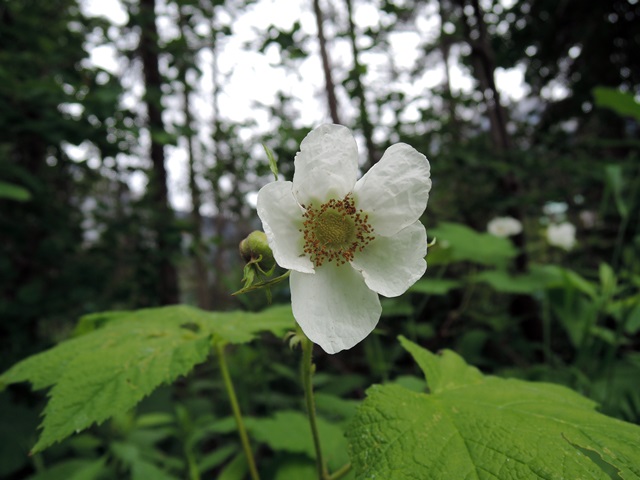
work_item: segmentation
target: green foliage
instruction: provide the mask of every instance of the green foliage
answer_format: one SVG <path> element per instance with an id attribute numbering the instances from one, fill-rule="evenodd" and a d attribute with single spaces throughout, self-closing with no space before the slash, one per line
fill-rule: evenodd
<path id="1" fill-rule="evenodd" d="M 429 260 L 431 265 L 461 261 L 467 261 L 483 265 L 495 266 L 505 266 L 507 262 L 517 255 L 517 251 L 513 245 L 508 239 L 494 236 L 487 233 L 479 233 L 464 225 L 446 222 L 440 222 L 437 227 L 430 229 L 430 235 L 436 238 L 436 246 L 430 250 Z"/>
<path id="2" fill-rule="evenodd" d="M 273 450 L 277 452 L 284 452 L 292 454 L 302 454 L 313 460 L 316 456 L 308 420 L 305 414 L 294 411 L 281 411 L 276 413 L 270 418 L 246 418 L 246 425 L 254 439 L 269 446 Z M 349 462 L 347 446 L 343 430 L 338 426 L 320 418 L 317 422 L 324 453 L 331 469 L 336 469 Z"/>
<path id="3" fill-rule="evenodd" d="M 553 274 L 543 267 L 539 267 L 533 266 L 528 273 L 513 275 L 503 270 L 487 270 L 477 274 L 472 277 L 472 281 L 479 281 L 488 283 L 495 290 L 500 292 L 516 294 L 529 294 L 546 289 L 555 278 Z"/>
<path id="4" fill-rule="evenodd" d="M 92 480 L 98 477 L 100 473 L 104 472 L 104 459 L 91 460 L 81 459 L 69 460 L 58 464 L 54 467 L 43 472 L 29 477 L 28 480 Z"/>
<path id="5" fill-rule="evenodd" d="M 640 450 L 638 445 L 640 427 L 607 417 L 595 411 L 595 403 L 564 387 L 556 385 L 485 376 L 449 350 L 438 356 L 401 337 L 401 342 L 424 372 L 429 393 L 416 393 L 397 385 L 375 386 L 370 389 L 347 434 L 358 478 L 387 478 L 392 479 L 429 478 L 438 479 L 461 478 L 533 478 L 548 479 L 581 478 L 608 479 L 613 478 L 640 479 Z"/>
<path id="6" fill-rule="evenodd" d="M 238 312 L 220 313 L 209 313 L 187 306 L 167 307 L 109 314 L 100 322 L 95 321 L 98 317 L 94 315 L 91 321 L 80 322 L 84 326 L 92 322 L 96 329 L 66 341 L 47 351 L 25 359 L 0 376 L 0 387 L 18 382 L 29 381 L 36 390 L 52 386 L 42 425 L 42 433 L 32 452 L 38 452 L 76 432 L 80 431 L 95 423 L 100 423 L 118 413 L 128 411 L 160 385 L 170 383 L 191 371 L 194 366 L 205 361 L 214 342 L 239 344 L 251 341 L 259 332 L 268 331 L 279 334 L 294 325 L 289 307 L 274 308 L 260 314 Z"/>
<path id="7" fill-rule="evenodd" d="M 432 278 L 424 278 L 415 283 L 409 290 L 410 292 L 434 295 L 444 295 L 456 288 L 458 288 L 463 284 L 459 281 L 455 280 Z"/>
<path id="8" fill-rule="evenodd" d="M 274 180 L 277 181 L 278 179 L 278 168 L 277 161 L 274 156 L 272 151 L 265 145 L 263 143 L 263 148 L 268 159 L 269 168 L 272 173 L 274 176 Z"/>
<path id="9" fill-rule="evenodd" d="M 619 115 L 631 117 L 637 121 L 640 121 L 640 103 L 637 102 L 631 93 L 623 92 L 614 89 L 602 87 L 598 87 L 593 90 L 593 92 L 595 103 L 598 106 L 610 109 Z"/>
<path id="10" fill-rule="evenodd" d="M 0 199 L 3 198 L 11 200 L 18 201 L 22 202 L 27 201 L 31 198 L 30 192 L 26 189 L 20 186 L 13 184 L 5 182 L 0 181 Z"/>

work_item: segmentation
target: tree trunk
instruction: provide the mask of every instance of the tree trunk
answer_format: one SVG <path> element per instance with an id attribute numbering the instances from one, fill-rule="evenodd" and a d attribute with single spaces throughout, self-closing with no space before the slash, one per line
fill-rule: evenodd
<path id="1" fill-rule="evenodd" d="M 458 145 L 460 141 L 460 131 L 458 119 L 456 111 L 456 102 L 454 98 L 451 86 L 450 63 L 450 55 L 451 39 L 445 35 L 444 26 L 448 20 L 450 12 L 444 4 L 443 0 L 440 0 L 438 5 L 439 7 L 440 23 L 441 27 L 440 32 L 439 44 L 445 71 L 445 86 L 444 84 L 446 98 L 445 102 L 449 115 L 449 122 L 451 129 L 451 139 L 454 145 Z"/>
<path id="2" fill-rule="evenodd" d="M 338 112 L 338 104 L 335 92 L 335 85 L 332 76 L 331 66 L 326 46 L 326 39 L 324 34 L 323 17 L 319 2 L 319 0 L 313 0 L 313 5 L 316 21 L 321 56 L 325 80 L 325 85 L 329 110 L 333 123 L 337 124 L 341 124 Z"/>
<path id="3" fill-rule="evenodd" d="M 359 101 L 360 113 L 359 117 L 363 135 L 364 136 L 367 153 L 368 167 L 373 166 L 379 159 L 373 141 L 373 128 L 368 113 L 366 105 L 366 100 L 362 80 L 362 76 L 364 69 L 359 60 L 359 50 L 357 46 L 355 26 L 353 16 L 352 0 L 346 0 L 346 4 L 348 12 L 349 34 L 353 57 L 353 79 L 355 83 L 355 93 Z"/>
<path id="4" fill-rule="evenodd" d="M 210 20 L 211 36 L 210 41 L 212 57 L 211 69 L 212 85 L 212 145 L 211 156 L 216 164 L 211 168 L 209 177 L 212 187 L 213 199 L 216 209 L 214 223 L 215 247 L 212 260 L 214 272 L 214 279 L 211 288 L 210 300 L 217 310 L 224 310 L 229 303 L 229 295 L 222 280 L 225 275 L 226 268 L 224 258 L 224 253 L 226 246 L 223 232 L 226 224 L 224 214 L 224 202 L 219 183 L 220 177 L 225 168 L 223 164 L 224 149 L 220 148 L 223 137 L 223 131 L 219 103 L 220 87 L 219 80 L 217 42 L 218 28 L 216 24 L 216 13 L 212 3 L 210 13 Z"/>
<path id="5" fill-rule="evenodd" d="M 497 154 L 509 160 L 511 142 L 507 129 L 507 115 L 500 101 L 500 95 L 495 84 L 495 57 L 488 38 L 483 14 L 478 0 L 467 0 L 473 9 L 474 21 L 467 17 L 463 23 L 465 38 L 472 50 L 473 69 L 485 99 L 490 122 L 492 143 Z M 543 335 L 543 325 L 539 315 L 537 302 L 530 295 L 515 295 L 510 306 L 510 313 L 516 318 L 521 319 L 523 331 L 528 338 L 534 341 L 542 341 Z M 516 199 L 520 195 L 521 185 L 514 173 L 511 169 L 499 179 L 499 185 L 505 196 L 514 200 L 505 212 L 522 223 L 523 217 L 521 209 Z M 514 268 L 517 273 L 525 273 L 528 269 L 528 257 L 526 251 L 526 239 L 524 230 L 519 234 L 511 237 L 515 246 L 520 250 L 514 261 Z M 463 12 L 465 0 L 458 0 Z"/>
<path id="6" fill-rule="evenodd" d="M 192 208 L 191 214 L 192 226 L 192 238 L 193 246 L 196 300 L 198 307 L 205 309 L 209 309 L 211 305 L 210 298 L 208 276 L 208 270 L 206 264 L 206 252 L 203 244 L 202 233 L 203 221 L 200 209 L 202 202 L 200 189 L 197 183 L 196 159 L 194 153 L 194 143 L 197 139 L 192 131 L 193 117 L 190 105 L 190 95 L 192 90 L 187 79 L 188 66 L 187 59 L 176 59 L 179 67 L 179 80 L 183 86 L 183 111 L 185 118 L 188 164 L 189 185 Z M 179 10 L 179 25 L 181 34 L 185 40 L 185 45 L 188 49 L 186 39 L 186 21 L 181 10 Z M 194 58 L 189 54 L 188 59 Z"/>
<path id="7" fill-rule="evenodd" d="M 179 250 L 180 237 L 174 230 L 174 214 L 168 203 L 167 175 L 163 143 L 158 142 L 158 135 L 165 131 L 162 119 L 161 92 L 162 81 L 159 70 L 158 38 L 156 25 L 155 0 L 140 0 L 139 22 L 140 30 L 139 54 L 142 59 L 145 88 L 144 102 L 146 103 L 151 146 L 149 154 L 152 164 L 152 169 L 149 177 L 148 194 L 153 207 L 152 221 L 156 236 L 159 274 L 158 293 L 160 304 L 173 304 L 179 301 L 178 279 L 176 269 L 172 262 L 172 258 Z"/>
<path id="8" fill-rule="evenodd" d="M 507 115 L 501 104 L 499 92 L 496 87 L 494 78 L 495 68 L 495 61 L 486 30 L 483 13 L 479 4 L 478 0 L 469 0 L 469 4 L 473 7 L 473 19 L 470 23 L 468 16 L 463 23 L 465 38 L 472 50 L 473 71 L 484 97 L 490 123 L 490 134 L 495 151 L 500 155 L 508 155 L 510 147 L 510 137 L 507 131 Z M 506 196 L 515 197 L 520 194 L 521 187 L 519 182 L 512 171 L 508 171 L 500 180 L 500 185 Z M 525 238 L 524 232 L 513 237 L 514 244 L 520 249 L 521 253 L 516 259 L 515 265 L 517 272 L 523 272 L 527 270 L 528 259 L 525 250 Z M 519 207 L 514 205 L 508 208 L 507 213 L 511 216 L 521 221 L 523 217 Z M 464 13 L 465 0 L 458 0 L 460 6 Z"/>

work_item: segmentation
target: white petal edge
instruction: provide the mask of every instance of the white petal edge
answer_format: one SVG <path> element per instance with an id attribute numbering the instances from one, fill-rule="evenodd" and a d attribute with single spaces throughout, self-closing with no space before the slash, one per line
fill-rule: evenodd
<path id="1" fill-rule="evenodd" d="M 385 236 L 391 236 L 417 221 L 425 210 L 428 200 L 431 187 L 430 170 L 430 165 L 425 156 L 407 144 L 399 143 L 388 148 L 379 162 L 372 167 L 355 185 L 354 192 L 357 207 L 364 210 L 369 216 L 369 221 L 376 233 Z"/>
<path id="2" fill-rule="evenodd" d="M 258 192 L 257 203 L 257 213 L 261 220 L 276 262 L 283 268 L 308 273 L 314 273 L 314 268 L 312 262 L 303 252 L 303 234 L 299 231 L 302 227 L 302 210 L 292 193 L 292 182 L 272 182 L 266 185 Z"/>
<path id="3" fill-rule="evenodd" d="M 293 180 L 294 194 L 298 201 L 305 206 L 311 203 L 323 203 L 332 198 L 341 199 L 353 189 L 357 178 L 358 170 L 358 156 L 357 145 L 352 133 L 349 129 L 340 125 L 326 124 L 318 127 L 310 132 L 301 143 L 300 150 L 297 154 L 294 161 L 295 169 Z"/>
<path id="4" fill-rule="evenodd" d="M 378 295 L 367 287 L 360 273 L 347 265 L 337 267 L 332 264 L 326 264 L 316 270 L 316 275 L 292 272 L 290 278 L 290 284 L 293 314 L 306 336 L 315 343 L 321 346 L 327 353 L 332 354 L 351 348 L 364 339 L 377 326 L 381 313 L 381 307 Z"/>
<path id="5" fill-rule="evenodd" d="M 361 252 L 357 253 L 351 264 L 356 270 L 361 271 L 367 286 L 371 289 L 386 297 L 395 297 L 401 295 L 412 285 L 423 276 L 427 267 L 425 258 L 427 251 L 427 237 L 425 227 L 419 221 L 401 230 L 393 236 L 387 237 L 379 236 Z"/>

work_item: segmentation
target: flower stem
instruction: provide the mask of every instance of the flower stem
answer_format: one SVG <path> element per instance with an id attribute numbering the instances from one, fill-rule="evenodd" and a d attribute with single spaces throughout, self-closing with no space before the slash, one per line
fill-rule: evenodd
<path id="1" fill-rule="evenodd" d="M 252 452 L 240 409 L 225 358 L 224 345 L 220 342 L 216 342 L 215 346 L 219 360 L 219 364 L 225 386 L 236 423 L 243 450 L 244 451 L 252 480 L 260 480 Z"/>
<path id="2" fill-rule="evenodd" d="M 315 367 L 312 361 L 312 357 L 313 343 L 303 334 L 302 347 L 303 354 L 301 368 L 301 373 L 308 416 L 316 454 L 316 461 L 319 480 L 325 480 L 330 478 L 325 465 L 322 453 L 320 440 L 316 417 L 315 402 L 313 394 L 312 377 Z"/>

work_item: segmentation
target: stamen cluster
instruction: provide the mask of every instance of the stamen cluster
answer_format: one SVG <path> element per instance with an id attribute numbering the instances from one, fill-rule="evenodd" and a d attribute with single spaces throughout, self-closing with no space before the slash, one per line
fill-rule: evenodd
<path id="1" fill-rule="evenodd" d="M 301 206 L 305 209 L 302 233 L 304 238 L 304 250 L 316 267 L 320 266 L 325 262 L 334 262 L 339 266 L 353 260 L 355 253 L 363 250 L 369 243 L 375 239 L 372 226 L 368 222 L 368 215 L 355 207 L 354 200 L 350 193 L 341 200 L 332 199 L 316 208 L 311 204 Z"/>

